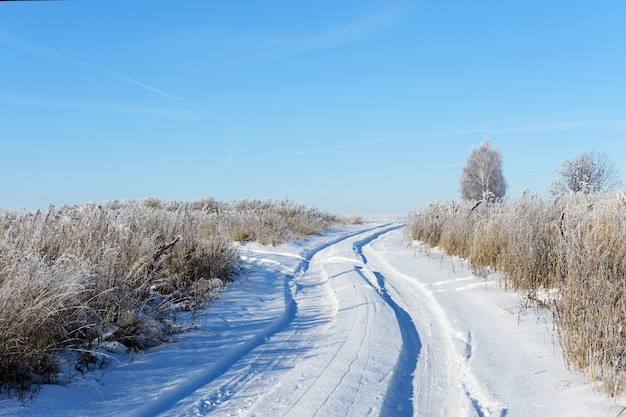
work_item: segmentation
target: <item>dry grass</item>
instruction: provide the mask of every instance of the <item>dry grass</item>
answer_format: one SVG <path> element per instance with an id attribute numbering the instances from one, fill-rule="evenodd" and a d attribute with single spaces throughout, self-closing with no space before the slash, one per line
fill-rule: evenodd
<path id="1" fill-rule="evenodd" d="M 323 230 L 340 223 L 342 218 L 284 200 L 270 201 L 245 200 L 232 203 L 220 203 L 207 197 L 193 202 L 163 202 L 155 198 L 148 198 L 141 201 L 111 202 L 60 207 L 36 212 L 0 210 L 0 387 L 20 390 L 33 384 L 52 381 L 58 372 L 58 356 L 71 351 L 78 352 L 76 365 L 93 360 L 94 352 L 104 343 L 119 342 L 133 349 L 144 349 L 166 341 L 175 329 L 178 312 L 203 308 L 222 292 L 226 283 L 235 279 L 238 269 L 238 254 L 230 243 L 234 240 L 252 240 L 273 244 Z"/>
<path id="2" fill-rule="evenodd" d="M 504 203 L 475 205 L 465 202 L 433 203 L 422 211 L 410 213 L 407 230 L 412 238 L 446 250 L 450 254 L 465 257 L 476 267 L 489 267 L 500 272 L 504 279 L 504 285 L 525 292 L 529 299 L 537 300 L 536 293 L 549 289 L 556 299 L 543 300 L 542 305 L 552 309 L 555 325 L 567 364 L 584 372 L 587 380 L 600 384 L 603 389 L 612 395 L 626 394 L 626 205 L 623 193 L 590 195 L 574 194 L 547 201 L 537 198 L 526 197 Z"/>

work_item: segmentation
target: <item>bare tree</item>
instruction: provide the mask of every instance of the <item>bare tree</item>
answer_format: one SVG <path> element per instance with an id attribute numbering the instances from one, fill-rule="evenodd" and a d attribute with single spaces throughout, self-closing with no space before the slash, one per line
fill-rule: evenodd
<path id="1" fill-rule="evenodd" d="M 485 139 L 478 149 L 472 148 L 464 166 L 460 182 L 460 191 L 462 199 L 471 201 L 476 200 L 481 200 L 492 201 L 504 197 L 507 188 L 507 184 L 502 173 L 502 155 L 499 148 L 490 146 L 489 137 Z"/>
<path id="2" fill-rule="evenodd" d="M 571 192 L 580 192 L 586 194 L 614 190 L 621 187 L 622 183 L 615 165 L 605 153 L 591 151 L 582 153 L 574 158 L 569 160 L 562 161 L 559 166 L 555 169 L 553 175 L 555 179 L 552 183 L 548 193 L 553 196 Z"/>

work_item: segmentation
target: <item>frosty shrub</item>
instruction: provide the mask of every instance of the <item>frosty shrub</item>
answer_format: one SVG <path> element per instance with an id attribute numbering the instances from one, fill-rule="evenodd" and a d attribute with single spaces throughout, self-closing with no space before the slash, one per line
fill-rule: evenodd
<path id="1" fill-rule="evenodd" d="M 37 212 L 0 210 L 0 387 L 23 389 L 31 384 L 52 381 L 57 373 L 59 355 L 73 352 L 77 364 L 98 361 L 98 350 L 106 343 L 121 343 L 132 349 L 144 349 L 166 341 L 177 326 L 181 312 L 202 308 L 220 295 L 228 282 L 234 280 L 238 271 L 239 257 L 231 242 L 238 237 L 273 244 L 323 230 L 341 223 L 340 217 L 284 200 L 263 202 L 250 200 L 222 204 L 204 197 L 194 202 L 163 202 L 156 198 L 148 198 L 141 201 L 113 201 L 100 204 L 54 207 Z"/>
<path id="2" fill-rule="evenodd" d="M 605 153 L 595 152 L 585 152 L 572 159 L 563 161 L 555 170 L 553 174 L 555 178 L 549 190 L 550 195 L 556 196 L 572 192 L 578 192 L 586 194 L 611 191 L 620 188 L 622 183 L 615 165 Z"/>
<path id="3" fill-rule="evenodd" d="M 565 204 L 563 223 L 563 238 L 562 261 L 566 274 L 559 287 L 559 295 L 554 312 L 557 328 L 563 349 L 567 354 L 567 362 L 575 368 L 584 370 L 588 380 L 601 382 L 607 392 L 617 395 L 626 392 L 626 294 L 626 206 L 623 199 L 619 199 L 596 196 L 576 199 L 568 199 Z"/>
<path id="4" fill-rule="evenodd" d="M 441 230 L 447 219 L 449 210 L 455 210 L 451 206 L 455 202 L 448 203 L 437 201 L 432 203 L 423 210 L 410 212 L 407 219 L 407 232 L 413 239 L 418 240 L 430 246 L 438 246 L 441 240 Z"/>
<path id="5" fill-rule="evenodd" d="M 339 224 L 345 223 L 347 219 L 332 213 L 328 213 L 287 200 L 256 200 L 242 199 L 222 208 L 220 212 L 223 218 L 219 222 L 222 226 L 222 233 L 231 240 L 238 241 L 254 241 L 265 244 L 275 245 L 285 241 L 322 231 Z"/>
<path id="6" fill-rule="evenodd" d="M 626 285 L 626 199 L 623 193 L 595 194 L 573 193 L 550 200 L 524 197 L 504 203 L 483 203 L 478 205 L 467 202 L 434 203 L 422 210 L 411 213 L 408 218 L 407 231 L 411 238 L 446 250 L 449 254 L 465 257 L 475 266 L 489 267 L 500 272 L 504 285 L 524 292 L 529 299 L 537 301 L 537 291 L 550 290 L 553 298 L 541 301 L 541 305 L 551 309 L 556 330 L 563 350 L 566 363 L 583 372 L 589 381 L 597 382 L 612 395 L 625 394 L 626 388 Z"/>

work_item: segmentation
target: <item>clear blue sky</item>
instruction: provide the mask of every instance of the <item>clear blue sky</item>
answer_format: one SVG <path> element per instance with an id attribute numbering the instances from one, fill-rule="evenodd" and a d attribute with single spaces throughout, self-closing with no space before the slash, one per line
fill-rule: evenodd
<path id="1" fill-rule="evenodd" d="M 589 150 L 607 152 L 624 178 L 626 162 L 626 2 L 519 1 L 265 1 L 245 2 L 211 1 L 76 0 L 72 1 L 0 2 L 0 141 L 2 148 L 0 207 L 15 209 L 151 196 L 188 201 L 205 194 L 219 200 L 285 198 L 328 210 L 350 212 L 404 212 L 437 199 L 457 198 L 460 174 L 469 151 L 487 136 L 502 150 L 509 195 L 517 196 L 524 187 L 544 195 L 558 162 Z"/>

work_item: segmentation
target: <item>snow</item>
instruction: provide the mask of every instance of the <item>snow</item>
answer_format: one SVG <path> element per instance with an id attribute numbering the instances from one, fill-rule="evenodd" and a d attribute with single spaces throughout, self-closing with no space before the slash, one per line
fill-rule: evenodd
<path id="1" fill-rule="evenodd" d="M 405 240 L 401 222 L 378 223 L 350 226 L 275 247 L 247 244 L 239 246 L 248 273 L 225 292 L 222 298 L 195 319 L 193 328 L 174 336 L 174 342 L 131 355 L 115 347 L 106 353 L 112 357 L 110 365 L 93 373 L 77 374 L 65 385 L 44 385 L 32 402 L 5 397 L 0 403 L 0 416 L 298 416 L 590 416 L 617 415 L 624 407 L 624 399 L 611 399 L 584 382 L 581 373 L 567 371 L 547 312 L 527 308 L 518 294 L 499 288 L 498 277 L 476 278 L 465 261 Z"/>

